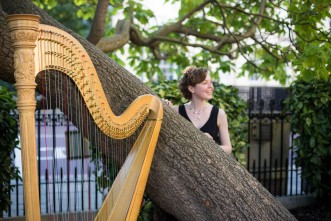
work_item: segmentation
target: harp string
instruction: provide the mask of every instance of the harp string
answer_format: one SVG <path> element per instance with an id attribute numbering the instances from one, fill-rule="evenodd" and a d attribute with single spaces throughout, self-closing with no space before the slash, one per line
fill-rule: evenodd
<path id="1" fill-rule="evenodd" d="M 46 166 L 45 174 L 46 186 L 46 201 L 50 201 L 47 199 L 51 199 L 50 193 L 49 188 L 50 190 L 50 186 L 48 182 L 49 180 L 49 172 L 48 174 L 49 168 L 49 156 L 47 134 L 48 127 L 47 125 L 47 121 L 46 117 L 48 116 L 46 112 L 48 108 L 48 103 L 46 99 L 48 92 L 48 88 L 46 87 L 48 79 L 46 78 L 47 74 L 45 69 L 42 79 L 42 94 L 43 98 L 42 99 L 43 115 L 42 120 L 43 118 L 44 132 L 44 144 L 45 152 L 46 158 L 45 156 Z M 49 45 L 44 44 L 44 42 L 40 42 L 41 45 L 40 50 L 47 47 Z M 49 212 L 51 215 L 53 211 L 46 206 L 46 212 Z M 44 60 L 41 60 L 40 65 L 44 65 Z M 49 202 L 50 208 L 52 208 L 52 203 L 51 201 Z M 42 50 L 39 56 L 44 52 Z M 48 60 L 48 57 L 44 58 Z"/>
<path id="2" fill-rule="evenodd" d="M 68 107 L 68 99 L 70 102 L 71 98 L 71 94 L 68 93 L 68 78 L 65 74 L 64 77 L 58 77 L 59 81 L 58 82 L 58 86 L 60 86 L 55 88 L 61 88 L 60 92 L 63 93 L 58 96 L 58 97 L 61 102 L 59 104 L 59 109 L 64 113 L 64 117 L 65 117 L 67 126 L 66 133 L 67 135 L 63 141 L 61 147 L 65 147 L 65 150 L 66 156 L 69 156 L 68 146 L 67 145 L 69 138 L 70 128 L 68 127 L 69 121 L 69 114 L 68 110 L 71 110 L 69 105 Z M 70 197 L 71 199 L 70 192 L 70 160 L 66 159 L 66 162 L 62 161 L 60 168 L 62 172 L 64 170 L 61 168 L 66 168 L 66 175 L 60 176 L 63 177 L 63 180 L 66 176 L 67 188 L 67 192 L 69 192 L 65 195 L 67 196 L 61 195 L 63 190 L 62 184 L 61 186 L 59 198 L 60 198 L 58 202 L 62 202 L 63 197 L 67 197 L 67 203 L 66 207 L 67 207 L 64 211 L 63 206 L 63 205 L 64 204 L 60 203 L 60 206 L 59 211 L 63 213 L 62 214 L 61 216 L 62 220 L 66 220 L 69 218 L 68 213 L 69 210 L 70 212 Z M 63 51 L 63 47 L 60 47 L 60 43 L 55 45 L 57 47 L 56 51 L 58 52 L 62 50 L 62 53 L 58 53 L 60 54 L 64 54 Z M 62 66 L 64 66 L 63 57 L 55 57 L 59 60 L 56 62 L 62 62 Z M 60 76 L 61 75 L 60 71 L 57 71 L 56 76 Z M 62 41 L 62 46 L 63 44 L 64 38 L 59 39 Z M 60 218 L 60 215 L 55 217 Z M 66 99 L 60 99 L 61 97 Z M 63 81 L 60 80 L 63 79 Z"/>
<path id="3" fill-rule="evenodd" d="M 66 149 L 65 150 L 66 156 L 69 156 L 69 144 L 70 146 L 69 132 L 70 128 L 69 123 L 69 119 L 71 111 L 71 107 L 66 104 L 70 103 L 71 97 L 71 93 L 68 92 L 70 92 L 68 89 L 68 82 L 66 77 L 65 80 L 65 88 L 64 93 L 65 91 L 64 97 L 67 97 L 66 102 L 63 108 L 63 111 L 66 117 L 66 132 L 67 136 L 65 138 L 65 145 Z M 66 164 L 67 184 L 67 199 L 66 203 L 67 203 L 66 211 L 65 216 L 64 214 L 66 220 L 69 218 L 68 213 L 70 210 L 70 201 L 71 203 L 70 197 L 71 199 L 70 192 L 71 188 L 70 187 L 70 160 L 66 160 Z M 64 46 L 64 35 L 62 38 L 62 43 Z M 64 49 L 62 46 L 62 54 L 64 54 Z M 63 66 L 65 66 L 65 64 L 63 61 Z"/>

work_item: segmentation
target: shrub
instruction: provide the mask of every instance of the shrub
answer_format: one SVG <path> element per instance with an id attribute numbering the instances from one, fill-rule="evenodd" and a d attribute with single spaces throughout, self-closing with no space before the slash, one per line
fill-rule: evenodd
<path id="1" fill-rule="evenodd" d="M 331 79 L 328 80 L 313 80 L 309 82 L 305 82 L 301 80 L 294 82 L 290 87 L 291 92 L 289 96 L 285 101 L 285 106 L 286 110 L 291 112 L 291 124 L 293 133 L 297 134 L 293 143 L 293 148 L 296 154 L 296 163 L 302 170 L 302 177 L 307 181 L 309 188 L 310 186 L 317 197 L 330 197 L 331 193 L 331 138 L 330 134 L 331 130 Z"/>
<path id="2" fill-rule="evenodd" d="M 4 211 L 8 211 L 9 206 L 11 202 L 9 196 L 12 187 L 9 180 L 19 178 L 19 171 L 17 167 L 13 163 L 13 158 L 14 150 L 18 144 L 17 136 L 18 138 L 18 116 L 12 113 L 16 108 L 16 103 L 13 98 L 13 93 L 9 92 L 7 89 L 0 86 L 0 108 L 1 112 L 0 119 L 0 169 L 0 215 Z"/>

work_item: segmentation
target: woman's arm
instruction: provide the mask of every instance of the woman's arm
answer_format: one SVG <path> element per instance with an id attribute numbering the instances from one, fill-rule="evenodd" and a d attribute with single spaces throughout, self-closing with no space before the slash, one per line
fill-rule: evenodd
<path id="1" fill-rule="evenodd" d="M 219 132 L 220 136 L 221 147 L 226 153 L 231 154 L 232 152 L 232 147 L 230 139 L 230 137 L 228 129 L 228 125 L 227 116 L 224 110 L 220 109 L 219 110 L 219 111 L 217 119 L 217 124 L 219 128 Z"/>

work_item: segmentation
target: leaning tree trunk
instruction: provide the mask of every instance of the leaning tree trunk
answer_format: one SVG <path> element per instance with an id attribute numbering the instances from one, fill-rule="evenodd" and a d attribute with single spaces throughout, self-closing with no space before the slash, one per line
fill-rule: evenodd
<path id="1" fill-rule="evenodd" d="M 197 221 L 228 220 L 296 220 L 293 216 L 252 176 L 230 156 L 223 152 L 219 147 L 183 118 L 166 106 L 163 123 L 146 190 L 150 198 L 165 211 L 171 214 L 179 220 Z M 34 6 L 29 0 L 0 0 L 1 5 L 0 16 L 1 31 L 0 46 L 0 78 L 10 83 L 14 83 L 13 54 L 9 33 L 5 21 L 6 14 L 37 14 L 41 16 L 41 23 L 52 25 L 65 30 L 78 39 L 88 52 L 96 68 L 110 105 L 115 114 L 119 114 L 140 94 L 153 93 L 142 82 L 116 63 L 87 41 L 64 27 L 43 11 Z"/>

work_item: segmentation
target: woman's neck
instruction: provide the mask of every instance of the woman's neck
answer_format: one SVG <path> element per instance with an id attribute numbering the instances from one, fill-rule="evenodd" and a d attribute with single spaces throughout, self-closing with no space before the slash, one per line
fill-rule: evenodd
<path id="1" fill-rule="evenodd" d="M 201 110 L 207 106 L 207 101 L 203 100 L 191 100 L 188 104 L 190 107 L 191 108 L 197 111 Z"/>

